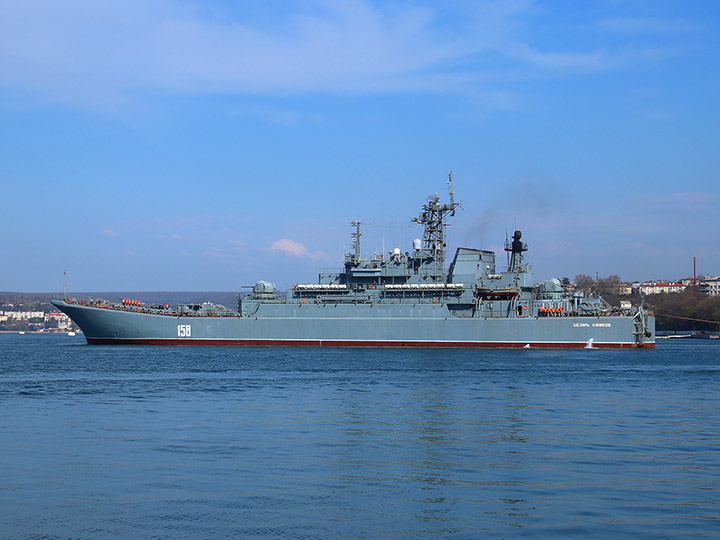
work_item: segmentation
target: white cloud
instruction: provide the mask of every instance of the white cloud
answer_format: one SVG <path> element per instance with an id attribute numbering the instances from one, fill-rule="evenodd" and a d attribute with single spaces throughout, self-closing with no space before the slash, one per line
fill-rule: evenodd
<path id="1" fill-rule="evenodd" d="M 432 11 L 412 7 L 399 10 L 378 8 L 363 0 L 328 2 L 288 7 L 289 16 L 276 15 L 273 23 L 232 19 L 226 14 L 211 16 L 197 5 L 175 0 L 95 2 L 84 0 L 49 3 L 38 0 L 24 0 L 3 5 L 0 21 L 0 81 L 7 87 L 53 94 L 49 97 L 60 100 L 100 98 L 121 101 L 134 91 L 194 93 L 278 93 L 312 91 L 371 90 L 378 87 L 407 86 L 401 79 L 438 66 L 469 51 L 460 50 L 451 41 L 432 36 Z"/>
<path id="2" fill-rule="evenodd" d="M 100 236 L 117 236 L 118 233 L 109 228 L 105 228 L 100 231 Z"/>
<path id="3" fill-rule="evenodd" d="M 312 2 L 289 2 L 252 9 L 230 3 L 226 11 L 212 10 L 204 3 L 179 0 L 69 1 L 20 0 L 5 3 L 0 10 L 0 86 L 21 96 L 32 95 L 45 100 L 89 104 L 106 107 L 121 106 L 146 96 L 162 94 L 262 94 L 283 95 L 312 92 L 357 93 L 408 91 L 450 92 L 497 95 L 499 82 L 518 78 L 518 69 L 599 69 L 614 67 L 605 50 L 539 52 L 524 40 L 522 22 L 535 12 L 529 1 L 458 2 L 439 9 L 434 3 L 397 4 L 359 0 L 328 0 Z M 274 111 L 279 122 L 294 122 L 294 116 Z M 630 23 L 616 20 L 610 27 Z M 524 77 L 536 76 L 529 70 Z"/>
<path id="4" fill-rule="evenodd" d="M 289 239 L 282 239 L 273 243 L 269 250 L 276 252 L 284 252 L 293 254 L 299 256 L 305 256 L 309 255 L 307 248 L 302 244 Z"/>
<path id="5" fill-rule="evenodd" d="M 318 251 L 310 252 L 304 244 L 285 238 L 283 238 L 274 242 L 269 249 L 273 252 L 277 252 L 286 253 L 301 257 L 307 257 L 313 260 L 323 260 L 327 259 L 326 253 L 322 251 Z"/>

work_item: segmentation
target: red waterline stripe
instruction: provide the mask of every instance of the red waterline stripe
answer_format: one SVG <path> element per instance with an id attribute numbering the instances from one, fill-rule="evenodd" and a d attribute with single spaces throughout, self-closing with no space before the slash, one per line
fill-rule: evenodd
<path id="1" fill-rule="evenodd" d="M 366 340 L 288 340 L 266 339 L 208 339 L 186 338 L 95 338 L 87 337 L 87 342 L 91 344 L 123 344 L 146 345 L 190 345 L 229 346 L 279 346 L 302 347 L 451 347 L 522 348 L 528 345 L 532 348 L 583 348 L 587 346 L 587 342 L 494 342 L 438 341 Z M 654 348 L 656 343 L 650 342 L 639 345 L 632 343 L 610 342 L 594 342 L 591 348 Z"/>

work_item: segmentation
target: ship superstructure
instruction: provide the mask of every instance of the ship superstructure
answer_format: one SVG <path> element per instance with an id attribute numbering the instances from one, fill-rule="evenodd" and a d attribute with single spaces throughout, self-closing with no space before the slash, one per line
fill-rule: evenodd
<path id="1" fill-rule="evenodd" d="M 479 249 L 459 247 L 447 271 L 445 267 L 445 223 L 458 207 L 449 177 L 449 203 L 441 203 L 437 193 L 428 197 L 419 215 L 411 220 L 423 227 L 422 238 L 415 239 L 409 251 L 394 250 L 371 257 L 361 257 L 362 222 L 352 221 L 352 250 L 345 254 L 342 271 L 320 273 L 316 283 L 295 283 L 282 296 L 274 284 L 261 279 L 247 296 L 239 298 L 237 312 L 212 304 L 184 306 L 120 304 L 99 300 L 76 301 L 65 298 L 53 302 L 79 325 L 90 343 L 209 344 L 348 346 L 636 347 L 654 347 L 654 319 L 642 307 L 625 310 L 613 309 L 599 297 L 568 290 L 555 278 L 536 285 L 531 265 L 523 261 L 527 247 L 519 230 L 504 244 L 510 260 L 506 269 L 497 271 L 495 252 Z"/>

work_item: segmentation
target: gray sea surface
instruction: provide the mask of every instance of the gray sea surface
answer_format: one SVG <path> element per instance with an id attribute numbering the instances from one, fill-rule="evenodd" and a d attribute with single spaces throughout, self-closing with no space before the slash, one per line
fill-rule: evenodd
<path id="1" fill-rule="evenodd" d="M 81 336 L 0 334 L 0 539 L 171 538 L 458 538 L 720 538 L 720 340 L 659 340 L 655 350 L 507 350 L 88 346 Z"/>

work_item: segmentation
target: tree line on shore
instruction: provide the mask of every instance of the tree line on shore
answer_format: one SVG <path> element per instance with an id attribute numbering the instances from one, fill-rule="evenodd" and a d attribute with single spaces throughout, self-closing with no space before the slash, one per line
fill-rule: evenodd
<path id="1" fill-rule="evenodd" d="M 656 318 L 656 329 L 663 331 L 720 331 L 720 296 L 710 296 L 699 293 L 695 293 L 689 288 L 684 291 L 676 293 L 662 293 L 655 295 L 648 295 L 645 300 L 646 304 L 654 311 Z"/>

